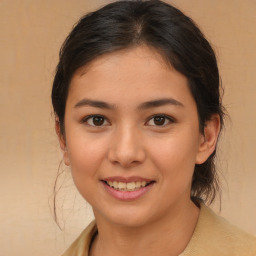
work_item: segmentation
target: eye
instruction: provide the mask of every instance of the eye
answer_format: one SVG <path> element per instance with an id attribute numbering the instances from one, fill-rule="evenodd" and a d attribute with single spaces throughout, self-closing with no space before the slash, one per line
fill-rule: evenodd
<path id="1" fill-rule="evenodd" d="M 151 118 L 147 123 L 148 125 L 153 126 L 165 126 L 169 124 L 174 122 L 174 121 L 171 117 L 164 115 L 156 115 L 152 117 Z"/>
<path id="2" fill-rule="evenodd" d="M 96 126 L 100 127 L 101 126 L 105 126 L 109 124 L 109 123 L 104 116 L 98 115 L 90 115 L 88 116 L 84 118 L 83 117 L 82 123 L 85 123 L 90 126 Z"/>

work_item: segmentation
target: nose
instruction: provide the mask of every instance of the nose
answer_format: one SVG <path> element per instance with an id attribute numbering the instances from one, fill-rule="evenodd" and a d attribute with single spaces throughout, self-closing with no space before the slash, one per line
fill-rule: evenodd
<path id="1" fill-rule="evenodd" d="M 124 168 L 130 168 L 139 164 L 143 163 L 146 157 L 146 153 L 142 143 L 142 139 L 139 132 L 135 128 L 124 126 L 116 131 L 113 135 L 110 145 L 108 153 L 108 159 L 112 164 L 119 165 Z"/>

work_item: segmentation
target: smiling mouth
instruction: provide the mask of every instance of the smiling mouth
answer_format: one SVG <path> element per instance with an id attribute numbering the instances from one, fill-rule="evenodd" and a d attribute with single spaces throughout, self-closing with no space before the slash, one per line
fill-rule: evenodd
<path id="1" fill-rule="evenodd" d="M 154 183 L 154 181 L 150 181 L 150 182 L 143 181 L 127 182 L 128 183 L 124 182 L 112 181 L 106 181 L 104 180 L 102 181 L 110 187 L 114 188 L 115 190 L 122 191 L 135 191 L 145 187 L 153 183 Z"/>

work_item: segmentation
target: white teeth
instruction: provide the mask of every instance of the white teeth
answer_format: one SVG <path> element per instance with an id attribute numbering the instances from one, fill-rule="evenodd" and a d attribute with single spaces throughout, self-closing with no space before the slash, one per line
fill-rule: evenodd
<path id="1" fill-rule="evenodd" d="M 140 188 L 142 184 L 141 182 L 137 181 L 135 183 L 135 187 L 138 188 Z"/>
<path id="2" fill-rule="evenodd" d="M 126 189 L 127 185 L 125 184 L 127 183 L 119 182 L 117 187 L 121 189 Z"/>
<path id="3" fill-rule="evenodd" d="M 147 182 L 145 181 L 140 182 L 140 181 L 124 183 L 124 182 L 111 181 L 107 181 L 107 184 L 111 187 L 112 187 L 117 190 L 124 191 L 134 191 L 142 187 L 145 187 L 147 184 Z"/>
<path id="4" fill-rule="evenodd" d="M 131 183 L 127 183 L 127 185 L 126 185 L 128 190 L 134 190 L 135 188 L 135 182 L 129 182 Z"/>

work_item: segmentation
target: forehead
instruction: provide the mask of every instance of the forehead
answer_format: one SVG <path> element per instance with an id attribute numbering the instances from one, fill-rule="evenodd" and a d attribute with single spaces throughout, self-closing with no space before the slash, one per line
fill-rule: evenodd
<path id="1" fill-rule="evenodd" d="M 155 47 L 144 44 L 140 44 L 142 45 L 137 45 L 122 49 L 107 53 L 100 55 L 99 56 L 95 58 L 83 67 L 77 70 L 77 72 L 82 73 L 86 70 L 87 70 L 91 67 L 97 64 L 102 63 L 109 60 L 114 61 L 114 60 L 118 61 L 119 60 L 125 56 L 141 58 L 145 60 L 147 59 L 151 61 L 153 56 L 154 60 L 157 60 L 167 67 L 171 67 L 165 57 L 162 56 L 165 56 L 161 54 L 161 51 L 158 51 Z"/>
<path id="2" fill-rule="evenodd" d="M 155 49 L 144 46 L 115 52 L 103 55 L 94 60 L 88 65 L 77 70 L 74 75 L 71 81 L 68 99 L 77 100 L 77 101 L 83 97 L 96 97 L 97 99 L 114 101 L 112 103 L 133 102 L 144 100 L 149 100 L 155 98 L 162 98 L 167 96 L 186 99 L 191 97 L 189 88 L 187 78 L 177 71 L 169 64 L 162 57 Z"/>

